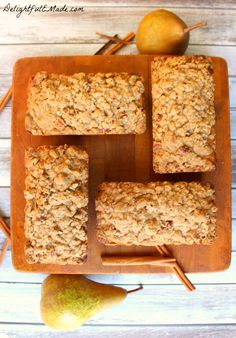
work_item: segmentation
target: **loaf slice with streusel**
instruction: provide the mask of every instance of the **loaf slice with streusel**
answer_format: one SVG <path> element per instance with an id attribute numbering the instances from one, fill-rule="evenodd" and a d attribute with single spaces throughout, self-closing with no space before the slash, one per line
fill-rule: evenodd
<path id="1" fill-rule="evenodd" d="M 216 147 L 215 124 L 214 93 L 213 65 L 211 58 L 202 56 L 182 56 L 180 57 L 156 57 L 152 63 L 152 85 L 153 125 L 153 167 L 155 172 L 160 173 L 191 172 L 200 172 L 211 171 L 215 169 L 215 151 Z"/>
<path id="2" fill-rule="evenodd" d="M 25 123 L 26 129 L 35 135 L 66 135 L 73 134 L 78 135 L 95 134 L 140 134 L 146 131 L 146 117 L 143 106 L 144 83 L 140 76 L 126 73 L 100 73 L 94 74 L 78 73 L 70 76 L 59 74 L 48 74 L 45 72 L 38 72 L 29 83 L 27 106 L 28 106 Z"/>
<path id="3" fill-rule="evenodd" d="M 49 146 L 41 146 L 37 148 L 30 148 L 26 150 L 25 157 L 26 174 L 25 185 L 25 198 L 26 202 L 25 211 L 25 222 L 24 226 L 26 241 L 25 252 L 26 258 L 29 263 L 58 264 L 80 264 L 84 262 L 87 254 L 87 242 L 86 225 L 88 218 L 88 155 L 84 149 L 78 147 L 65 145 L 57 147 Z"/>
<path id="4" fill-rule="evenodd" d="M 105 183 L 100 185 L 96 201 L 97 225 L 97 234 L 98 240 L 106 245 L 136 245 L 153 246 L 167 244 L 211 244 L 214 240 L 216 236 L 216 211 L 214 190 L 208 185 L 202 185 L 196 182 L 181 182 L 177 183 L 163 182 L 152 182 L 147 184 L 137 183 Z"/>

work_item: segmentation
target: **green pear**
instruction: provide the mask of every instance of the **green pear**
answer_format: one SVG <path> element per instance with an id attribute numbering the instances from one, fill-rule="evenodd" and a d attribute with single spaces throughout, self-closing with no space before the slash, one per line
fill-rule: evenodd
<path id="1" fill-rule="evenodd" d="M 200 22 L 192 26 L 188 27 L 183 20 L 181 20 L 178 16 L 171 12 L 166 10 L 160 9 L 151 12 L 144 16 L 144 17 L 140 23 L 136 35 L 136 44 L 138 49 L 141 54 L 176 54 L 180 55 L 183 54 L 188 46 L 189 40 L 189 32 L 193 30 L 206 24 L 206 21 Z"/>
<path id="2" fill-rule="evenodd" d="M 51 275 L 46 278 L 42 286 L 42 295 L 40 307 L 42 319 L 46 325 L 52 328 L 60 330 L 71 330 L 79 328 L 84 323 L 97 313 L 123 301 L 126 297 L 128 293 L 140 290 L 142 286 L 134 290 L 128 291 L 122 288 L 95 282 L 81 275 Z"/>

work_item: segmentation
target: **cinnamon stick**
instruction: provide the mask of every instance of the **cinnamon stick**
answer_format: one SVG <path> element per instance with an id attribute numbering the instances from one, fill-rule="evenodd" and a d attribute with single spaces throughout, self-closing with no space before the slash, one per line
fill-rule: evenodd
<path id="1" fill-rule="evenodd" d="M 6 237 L 6 239 L 1 250 L 0 255 L 0 265 L 2 264 L 4 257 L 11 240 L 10 231 L 9 227 L 7 225 L 3 219 L 4 218 L 0 217 L 0 227 Z M 0 113 L 6 105 L 10 99 L 12 94 L 12 85 L 11 85 L 7 92 L 0 101 Z"/>
<path id="2" fill-rule="evenodd" d="M 181 282 L 187 289 L 187 290 L 191 291 L 195 290 L 195 287 L 188 278 L 185 274 L 180 266 L 176 260 L 173 262 L 167 262 L 160 264 L 163 266 L 170 267 L 179 279 Z M 167 257 L 171 257 L 171 254 L 167 247 L 164 245 L 160 246 L 157 246 L 156 248 L 157 250 L 162 256 Z"/>
<path id="3" fill-rule="evenodd" d="M 161 246 L 156 246 L 157 251 L 162 255 L 166 256 L 165 255 L 165 253 L 162 249 Z"/>
<path id="4" fill-rule="evenodd" d="M 1 266 L 5 255 L 8 247 L 10 243 L 10 239 L 7 238 L 4 243 L 2 249 L 0 253 L 0 266 Z"/>
<path id="5" fill-rule="evenodd" d="M 195 289 L 195 287 L 187 277 L 184 273 L 182 269 L 180 267 L 177 262 L 167 262 L 159 265 L 165 267 L 170 267 L 181 282 L 186 288 L 189 291 L 194 291 Z"/>
<path id="6" fill-rule="evenodd" d="M 100 55 L 102 54 L 114 43 L 112 39 L 111 39 L 103 45 L 94 55 Z M 118 34 L 117 34 L 112 37 L 113 38 L 119 37 L 118 36 Z"/>
<path id="7" fill-rule="evenodd" d="M 173 263 L 175 262 L 175 258 L 170 257 L 165 257 L 145 256 L 102 256 L 102 264 L 105 265 L 116 266 L 121 265 L 119 266 L 130 265 L 138 265 L 155 264 Z"/>
<path id="8" fill-rule="evenodd" d="M 96 34 L 104 38 L 109 39 L 109 41 L 111 40 L 115 42 L 122 42 L 124 44 L 130 44 L 133 42 L 129 41 L 126 41 L 122 39 L 120 39 L 117 35 L 115 36 L 110 36 L 102 33 L 96 32 Z"/>
<path id="9" fill-rule="evenodd" d="M 181 280 L 188 290 L 193 291 L 196 289 L 195 287 L 188 278 L 183 271 L 177 262 L 177 261 L 173 263 L 173 268 L 175 271 L 175 273 L 180 280 Z"/>
<path id="10" fill-rule="evenodd" d="M 0 113 L 6 105 L 10 99 L 12 94 L 12 85 L 11 85 L 7 92 L 4 96 L 0 101 Z"/>
<path id="11" fill-rule="evenodd" d="M 0 219 L 0 227 L 6 237 L 10 240 L 11 238 L 10 230 L 6 223 L 5 222 L 1 216 Z"/>
<path id="12" fill-rule="evenodd" d="M 167 247 L 164 245 L 163 246 L 162 244 L 161 249 L 166 256 L 170 256 L 171 254 Z"/>
<path id="13" fill-rule="evenodd" d="M 132 41 L 135 36 L 135 33 L 132 32 L 130 33 L 124 38 L 123 38 L 121 42 L 119 42 L 113 47 L 104 54 L 107 55 L 111 55 L 115 53 L 119 50 L 124 46 L 124 40 L 125 42 Z"/>

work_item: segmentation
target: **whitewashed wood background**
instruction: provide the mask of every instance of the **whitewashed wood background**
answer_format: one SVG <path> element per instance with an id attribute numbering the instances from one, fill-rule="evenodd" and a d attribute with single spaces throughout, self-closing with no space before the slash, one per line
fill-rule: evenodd
<path id="1" fill-rule="evenodd" d="M 208 19 L 208 26 L 193 32 L 187 54 L 203 54 L 223 57 L 228 61 L 229 71 L 230 95 L 233 184 L 232 188 L 233 204 L 233 225 L 232 262 L 230 269 L 222 273 L 198 274 L 188 276 L 197 285 L 197 291 L 189 294 L 173 275 L 128 275 L 90 276 L 95 280 L 124 286 L 129 289 L 141 281 L 145 289 L 138 294 L 131 294 L 125 302 L 95 317 L 77 332 L 61 334 L 50 330 L 42 324 L 39 313 L 40 287 L 45 275 L 16 273 L 12 268 L 10 248 L 0 269 L 0 338 L 13 337 L 111 337 L 210 337 L 236 337 L 236 180 L 236 33 L 236 0 L 208 0 L 198 1 L 192 0 L 160 1 L 128 0 L 78 1 L 74 0 L 32 1 L 33 4 L 48 4 L 53 5 L 84 6 L 84 12 L 75 14 L 24 14 L 18 20 L 13 13 L 3 13 L 2 8 L 9 2 L 0 0 L 0 95 L 5 93 L 11 83 L 13 63 L 20 57 L 42 55 L 78 55 L 93 54 L 103 43 L 94 32 L 98 31 L 112 35 L 118 32 L 122 37 L 131 31 L 135 31 L 140 20 L 144 14 L 157 7 L 171 9 L 189 24 Z M 0 115 L 0 213 L 8 220 L 10 209 L 9 203 L 10 191 L 10 148 L 11 102 Z M 137 53 L 135 45 L 124 47 L 121 53 Z M 13 5 L 17 4 L 24 5 L 31 2 L 22 0 L 17 2 L 9 1 Z M 5 238 L 0 233 L 0 246 Z"/>

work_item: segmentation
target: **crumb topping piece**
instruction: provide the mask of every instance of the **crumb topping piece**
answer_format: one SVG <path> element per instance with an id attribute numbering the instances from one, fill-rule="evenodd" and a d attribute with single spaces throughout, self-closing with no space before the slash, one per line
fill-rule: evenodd
<path id="1" fill-rule="evenodd" d="M 187 56 L 180 57 L 156 57 L 152 63 L 152 92 L 153 114 L 153 163 L 154 171 L 158 173 L 191 172 L 200 171 L 198 172 L 211 171 L 215 169 L 215 150 L 216 146 L 215 125 L 214 92 L 215 86 L 213 76 L 213 68 L 211 58 L 200 56 L 191 57 Z"/>
<path id="2" fill-rule="evenodd" d="M 137 75 L 133 75 L 125 73 L 102 73 L 92 74 L 78 73 L 70 76 L 54 74 L 48 74 L 45 72 L 38 72 L 29 84 L 28 99 L 28 109 L 25 124 L 28 131 L 35 135 L 66 135 L 73 134 L 77 135 L 96 134 L 140 134 L 146 131 L 146 118 L 143 106 L 143 101 L 142 96 L 144 92 L 144 86 L 142 78 Z"/>
<path id="3" fill-rule="evenodd" d="M 83 263 L 87 252 L 87 242 L 86 225 L 88 218 L 88 155 L 86 151 L 79 147 L 63 145 L 58 147 L 48 146 L 43 146 L 36 148 L 29 148 L 25 154 L 26 173 L 25 186 L 25 198 L 26 202 L 25 211 L 25 227 L 26 245 L 25 250 L 26 258 L 29 263 L 76 264 Z"/>
<path id="4" fill-rule="evenodd" d="M 211 244 L 216 236 L 216 211 L 214 190 L 208 185 L 202 185 L 196 182 L 181 182 L 177 183 L 161 182 L 152 182 L 147 184 L 137 183 L 105 183 L 100 185 L 96 201 L 97 223 L 97 234 L 99 241 L 107 245 L 136 245 L 153 246 L 167 244 Z"/>

